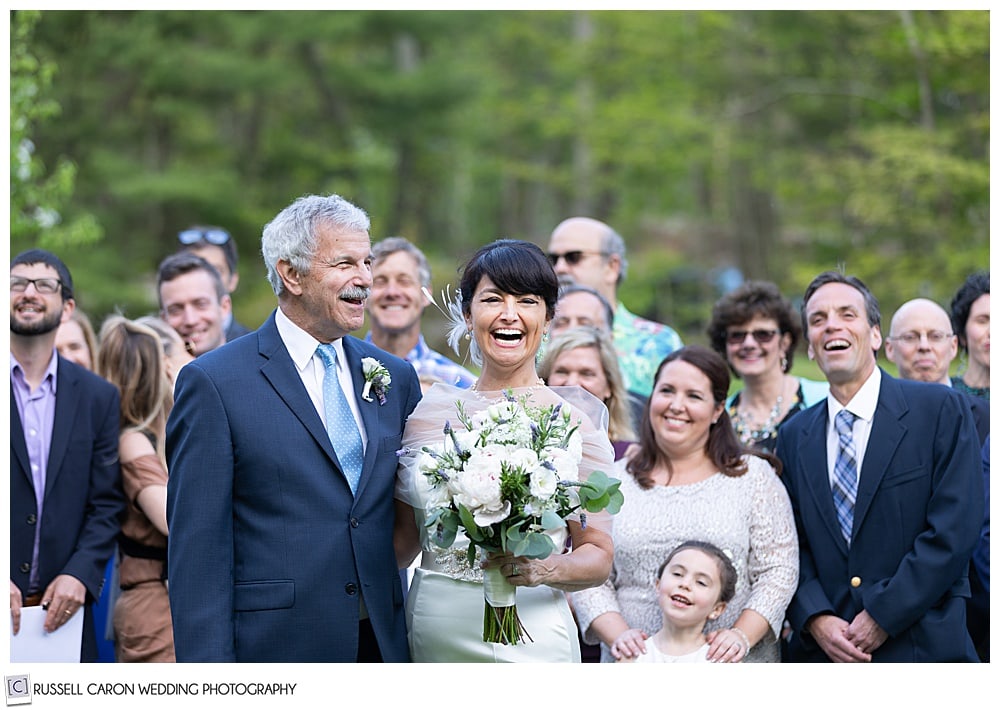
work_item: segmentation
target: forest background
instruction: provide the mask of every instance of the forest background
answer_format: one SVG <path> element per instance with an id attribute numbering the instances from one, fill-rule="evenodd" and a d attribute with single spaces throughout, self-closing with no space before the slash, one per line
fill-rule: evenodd
<path id="1" fill-rule="evenodd" d="M 432 263 L 435 293 L 458 280 L 457 268 L 478 246 L 505 235 L 546 245 L 553 226 L 570 215 L 590 215 L 611 224 L 627 240 L 629 271 L 619 295 L 632 311 L 677 328 L 686 342 L 703 342 L 713 301 L 742 278 L 772 279 L 795 302 L 813 275 L 833 267 L 859 276 L 873 289 L 887 318 L 901 302 L 922 295 L 946 305 L 967 274 L 989 264 L 989 11 L 357 11 L 18 11 L 10 13 L 11 254 L 35 245 L 59 252 L 74 273 L 79 305 L 98 322 L 115 309 L 133 318 L 156 310 L 155 273 L 159 261 L 177 248 L 176 232 L 193 224 L 218 224 L 232 232 L 240 251 L 240 285 L 233 298 L 237 319 L 255 328 L 276 305 L 258 252 L 261 228 L 300 194 L 336 192 L 370 212 L 373 240 L 401 234 L 423 248 Z M 432 346 L 447 352 L 439 316 L 430 308 L 423 329 Z"/>

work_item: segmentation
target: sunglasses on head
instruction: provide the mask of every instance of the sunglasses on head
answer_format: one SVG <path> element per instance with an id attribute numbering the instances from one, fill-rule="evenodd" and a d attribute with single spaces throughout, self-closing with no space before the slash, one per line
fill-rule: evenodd
<path id="1" fill-rule="evenodd" d="M 547 257 L 551 264 L 554 266 L 558 263 L 560 259 L 564 259 L 569 266 L 574 266 L 580 263 L 584 257 L 589 255 L 608 256 L 606 252 L 598 252 L 578 250 L 574 250 L 563 253 L 548 252 Z"/>
<path id="2" fill-rule="evenodd" d="M 222 245 L 227 243 L 230 239 L 230 235 L 227 231 L 220 229 L 187 229 L 178 233 L 178 238 L 181 244 L 186 245 L 190 245 L 202 241 L 215 245 Z"/>
<path id="3" fill-rule="evenodd" d="M 779 334 L 779 330 L 775 329 L 757 329 L 752 331 L 742 330 L 738 330 L 728 331 L 726 337 L 728 344 L 733 345 L 738 345 L 743 343 L 748 334 L 759 344 L 766 344 L 772 341 L 775 336 Z"/>

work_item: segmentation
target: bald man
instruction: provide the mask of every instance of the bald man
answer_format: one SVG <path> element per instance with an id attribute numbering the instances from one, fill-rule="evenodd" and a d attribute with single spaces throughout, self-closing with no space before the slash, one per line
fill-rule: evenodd
<path id="1" fill-rule="evenodd" d="M 958 337 L 953 332 L 949 315 L 941 306 L 929 299 L 917 298 L 902 304 L 892 317 L 889 336 L 886 340 L 885 349 L 887 358 L 898 367 L 900 378 L 952 386 L 949 370 L 952 361 L 958 354 Z M 989 656 L 989 595 L 975 574 L 970 572 L 972 595 L 967 611 L 967 624 L 981 660 L 987 661 Z M 989 432 L 989 407 L 985 399 L 960 393 L 972 412 L 981 446 L 985 442 Z"/>
<path id="2" fill-rule="evenodd" d="M 642 318 L 629 312 L 617 297 L 617 289 L 626 277 L 628 263 L 625 254 L 625 243 L 621 236 L 606 223 L 587 217 L 572 217 L 561 222 L 551 233 L 548 248 L 548 256 L 562 285 L 581 284 L 593 288 L 613 306 L 612 337 L 627 390 L 647 399 L 652 390 L 654 374 L 662 359 L 683 345 L 680 336 L 669 326 Z"/>

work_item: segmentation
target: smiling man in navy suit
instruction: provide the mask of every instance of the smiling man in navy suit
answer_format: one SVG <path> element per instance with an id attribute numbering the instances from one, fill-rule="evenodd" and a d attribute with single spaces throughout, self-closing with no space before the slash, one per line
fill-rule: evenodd
<path id="1" fill-rule="evenodd" d="M 338 196 L 304 196 L 282 211 L 263 229 L 262 250 L 270 282 L 278 298 L 278 308 L 256 332 L 200 356 L 181 371 L 177 381 L 176 401 L 167 426 L 169 590 L 177 661 L 303 662 L 408 661 L 402 590 L 392 542 L 395 472 L 403 425 L 421 396 L 417 377 L 411 365 L 348 334 L 363 324 L 364 304 L 372 284 L 369 220 L 365 212 Z M 376 360 L 388 374 L 365 389 Z M 331 411 L 336 399 L 344 408 Z"/>
<path id="2" fill-rule="evenodd" d="M 69 320 L 75 307 L 71 274 L 61 259 L 46 250 L 32 249 L 17 255 L 11 262 L 10 285 L 11 454 L 10 459 L 10 602 L 13 633 L 20 633 L 22 607 L 41 606 L 47 610 L 44 628 L 50 633 L 80 613 L 84 613 L 81 661 L 94 662 L 98 655 L 92 604 L 101 596 L 105 567 L 113 551 L 126 503 L 121 488 L 118 450 L 120 395 L 113 385 L 58 354 L 54 345 L 59 324 Z"/>
<path id="3" fill-rule="evenodd" d="M 966 600 L 969 595 L 968 567 L 983 517 L 984 499 L 975 428 L 967 405 L 948 387 L 894 379 L 877 366 L 875 355 L 882 343 L 878 302 L 861 280 L 831 271 L 818 275 L 805 290 L 802 311 L 809 352 L 831 384 L 828 398 L 798 415 L 780 429 L 776 452 L 784 465 L 783 478 L 793 505 L 800 547 L 800 582 L 787 614 L 795 630 L 789 644 L 789 660 L 855 662 L 978 661 L 966 627 Z"/>

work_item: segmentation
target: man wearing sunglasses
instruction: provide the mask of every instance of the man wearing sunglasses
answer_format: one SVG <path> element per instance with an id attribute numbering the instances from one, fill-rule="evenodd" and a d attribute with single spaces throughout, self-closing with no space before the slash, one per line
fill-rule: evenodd
<path id="1" fill-rule="evenodd" d="M 655 371 L 662 359 L 683 345 L 679 335 L 669 326 L 648 320 L 631 313 L 617 297 L 617 291 L 626 276 L 628 263 L 626 258 L 624 239 L 606 224 L 588 217 L 574 217 L 565 220 L 556 226 L 549 239 L 548 256 L 562 284 L 581 284 L 597 290 L 614 307 L 614 320 L 612 326 L 612 338 L 627 389 L 647 399 L 651 392 Z"/>
<path id="2" fill-rule="evenodd" d="M 195 225 L 179 232 L 177 237 L 183 251 L 189 251 L 199 256 L 215 267 L 230 298 L 237 287 L 239 282 L 237 245 L 228 231 L 220 227 Z M 225 337 L 226 343 L 252 331 L 237 321 L 231 311 L 224 318 Z"/>
<path id="3" fill-rule="evenodd" d="M 902 304 L 891 319 L 890 334 L 886 340 L 885 349 L 887 359 L 896 364 L 901 378 L 952 386 L 949 369 L 958 352 L 958 337 L 952 332 L 950 316 L 940 305 L 929 299 L 917 298 Z M 970 567 L 970 582 L 972 593 L 967 605 L 967 625 L 981 661 L 989 661 L 989 594 L 974 567 Z M 971 395 L 956 389 L 971 411 L 979 437 L 979 446 L 985 445 L 990 429 L 989 403 L 985 399 Z M 988 509 L 985 524 L 988 532 Z"/>
<path id="4" fill-rule="evenodd" d="M 80 660 L 96 662 L 98 653 L 93 604 L 100 597 L 106 564 L 111 557 L 125 507 L 118 460 L 119 396 L 116 388 L 88 370 L 58 355 L 54 343 L 59 325 L 69 320 L 75 308 L 72 278 L 65 264 L 55 254 L 36 248 L 15 256 L 10 265 L 10 375 L 11 379 L 10 438 L 10 596 L 12 631 L 17 636 L 28 624 L 41 626 L 50 634 L 82 612 L 83 624 Z M 45 610 L 44 621 L 26 618 L 25 608 L 40 607 Z"/>

